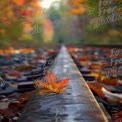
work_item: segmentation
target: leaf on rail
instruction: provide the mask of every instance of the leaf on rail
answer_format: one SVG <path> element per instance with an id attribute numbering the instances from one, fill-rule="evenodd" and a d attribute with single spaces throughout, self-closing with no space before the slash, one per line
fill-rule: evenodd
<path id="1" fill-rule="evenodd" d="M 56 81 L 57 79 L 55 75 L 50 72 L 48 72 L 45 78 L 46 82 L 42 81 L 43 80 L 38 80 L 33 83 L 35 83 L 35 87 L 40 89 L 39 95 L 44 95 L 50 93 L 63 93 L 64 92 L 63 88 L 67 86 L 68 86 L 68 84 L 69 78 L 64 79 L 59 82 Z"/>

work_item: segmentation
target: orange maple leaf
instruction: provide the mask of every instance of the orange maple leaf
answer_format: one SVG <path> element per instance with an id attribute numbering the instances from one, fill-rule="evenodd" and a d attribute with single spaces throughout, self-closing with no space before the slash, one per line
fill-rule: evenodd
<path id="1" fill-rule="evenodd" d="M 63 93 L 64 92 L 63 88 L 67 86 L 68 86 L 68 84 L 69 78 L 64 79 L 59 82 L 56 82 L 57 79 L 55 75 L 50 72 L 48 72 L 45 78 L 46 82 L 42 81 L 43 80 L 38 80 L 33 83 L 35 83 L 35 87 L 41 89 L 41 92 L 40 90 L 39 95 L 43 95 L 49 93 Z"/>

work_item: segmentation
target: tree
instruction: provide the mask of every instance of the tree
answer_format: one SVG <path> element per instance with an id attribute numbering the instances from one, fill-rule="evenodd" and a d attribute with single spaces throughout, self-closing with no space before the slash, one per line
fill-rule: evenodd
<path id="1" fill-rule="evenodd" d="M 86 15 L 88 9 L 87 6 L 87 0 L 68 0 L 68 5 L 70 5 L 69 13 L 73 16 L 77 16 L 77 24 L 75 24 L 79 26 L 75 27 L 79 30 L 78 34 L 80 39 L 80 41 L 82 44 L 86 42 L 86 30 L 87 20 L 88 22 Z"/>
<path id="2" fill-rule="evenodd" d="M 56 5 L 56 7 L 52 5 L 46 12 L 47 19 L 48 17 L 51 21 L 52 19 L 54 31 L 53 42 L 58 43 L 56 42 L 61 43 L 73 43 L 71 42 L 75 41 L 76 34 L 74 34 L 78 31 L 77 30 L 73 31 L 74 23 L 76 22 L 74 17 L 72 18 L 69 14 L 69 6 L 66 5 L 66 1 L 64 0 L 63 0 L 59 2 L 59 6 L 57 7 Z"/>
<path id="3" fill-rule="evenodd" d="M 79 28 L 81 32 L 81 39 L 82 37 L 82 36 L 87 34 L 88 35 L 84 37 L 85 43 L 95 44 L 114 44 L 112 43 L 118 44 L 116 43 L 121 44 L 122 42 L 121 43 L 122 34 L 121 36 L 122 31 L 121 27 L 122 23 L 120 20 L 114 22 L 110 22 L 105 24 L 104 19 L 99 19 L 97 22 L 97 20 L 100 16 L 100 15 L 106 18 L 109 16 L 113 16 L 113 17 L 120 14 L 121 16 L 122 8 L 122 1 L 120 0 L 68 0 L 68 3 L 70 6 L 69 14 L 78 16 L 79 20 Z M 102 24 L 99 27 L 99 23 L 104 23 Z M 95 30 L 95 25 L 96 27 L 98 24 L 98 26 Z M 106 5 L 103 5 L 103 1 L 104 3 Z"/>
<path id="4" fill-rule="evenodd" d="M 78 15 L 82 15 L 86 13 L 87 11 L 86 0 L 69 0 L 68 2 L 71 7 L 70 12 L 69 10 L 70 14 Z"/>
<path id="5" fill-rule="evenodd" d="M 88 0 L 88 6 L 89 8 L 88 13 L 89 19 L 90 24 L 87 26 L 87 30 L 89 35 L 89 39 L 87 39 L 91 42 L 89 43 L 93 42 L 99 44 L 121 44 L 121 40 L 122 36 L 121 37 L 122 29 L 121 31 L 122 22 L 120 21 L 111 22 L 111 19 L 109 19 L 110 21 L 109 23 L 105 23 L 105 25 L 103 20 L 105 20 L 109 15 L 110 17 L 115 16 L 122 12 L 121 10 L 122 1 L 118 0 L 111 0 L 107 1 L 109 0 L 104 1 L 104 3 L 103 5 L 103 1 L 99 0 L 91 0 L 93 1 Z M 99 25 L 96 27 L 98 28 L 94 28 L 97 23 L 96 19 L 97 21 L 98 19 L 100 17 L 104 17 L 104 19 L 99 19 L 100 20 L 98 24 L 101 23 L 103 23 L 103 24 L 99 26 Z"/>
<path id="6" fill-rule="evenodd" d="M 41 39 L 42 27 L 42 9 L 39 5 L 38 2 L 41 0 L 1 0 L 0 3 L 0 37 L 1 41 L 0 42 L 0 46 L 7 46 L 11 45 L 15 46 L 17 45 L 21 45 L 22 42 L 26 41 L 27 36 L 22 36 L 27 34 L 31 41 L 32 40 L 36 38 L 34 37 L 37 30 L 35 30 L 35 25 L 39 27 L 37 28 L 40 28 L 39 33 L 40 37 L 38 38 Z M 26 26 L 26 31 L 25 31 L 24 27 L 25 28 Z"/>

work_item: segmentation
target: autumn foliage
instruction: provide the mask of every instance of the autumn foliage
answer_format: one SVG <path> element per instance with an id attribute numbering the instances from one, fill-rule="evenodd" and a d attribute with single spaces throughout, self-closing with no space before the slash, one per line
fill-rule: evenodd
<path id="1" fill-rule="evenodd" d="M 41 28 L 39 32 L 40 36 L 39 38 L 41 37 L 42 21 L 43 21 L 42 16 L 42 8 L 39 3 L 42 0 L 1 0 L 0 3 L 0 39 L 1 39 L 0 43 L 0 47 L 4 48 L 5 47 L 14 46 L 12 47 L 20 46 L 26 44 L 26 41 L 34 39 L 32 40 L 36 41 L 34 36 L 30 33 L 33 32 L 35 32 L 37 28 L 35 27 L 39 26 L 39 28 Z M 31 46 L 31 43 L 30 44 Z"/>
<path id="2" fill-rule="evenodd" d="M 25 0 L 13 0 L 14 3 L 20 6 L 21 6 L 27 1 Z"/>
<path id="3" fill-rule="evenodd" d="M 71 5 L 70 14 L 81 15 L 85 14 L 87 10 L 86 4 L 86 0 L 69 0 L 69 4 Z"/>

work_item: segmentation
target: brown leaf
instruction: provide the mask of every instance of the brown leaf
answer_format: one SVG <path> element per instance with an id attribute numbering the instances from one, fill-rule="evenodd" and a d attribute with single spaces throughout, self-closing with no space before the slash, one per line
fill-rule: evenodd
<path id="1" fill-rule="evenodd" d="M 90 89 L 94 92 L 99 96 L 102 98 L 105 98 L 105 96 L 101 89 L 103 88 L 103 87 L 100 83 L 94 82 L 90 82 L 92 83 L 87 83 Z M 108 89 L 104 87 L 106 90 L 109 91 Z"/>
<path id="2" fill-rule="evenodd" d="M 1 109 L 0 110 L 0 114 L 5 115 L 11 117 L 15 116 L 16 115 L 12 110 L 8 109 L 5 110 Z"/>

